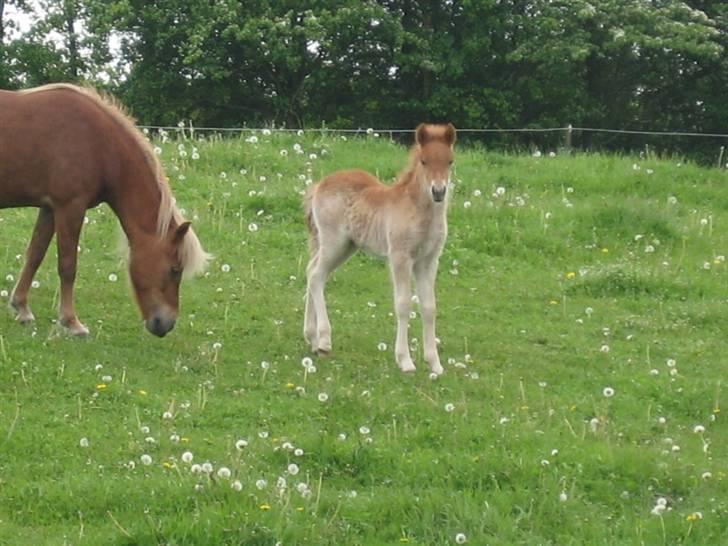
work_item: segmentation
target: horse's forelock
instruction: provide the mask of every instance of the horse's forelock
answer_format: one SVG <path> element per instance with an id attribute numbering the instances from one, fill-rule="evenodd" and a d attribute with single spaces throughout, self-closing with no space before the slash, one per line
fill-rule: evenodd
<path id="1" fill-rule="evenodd" d="M 185 235 L 178 251 L 181 264 L 183 268 L 183 274 L 185 278 L 189 278 L 204 272 L 212 256 L 203 249 L 198 237 L 191 227 Z"/>

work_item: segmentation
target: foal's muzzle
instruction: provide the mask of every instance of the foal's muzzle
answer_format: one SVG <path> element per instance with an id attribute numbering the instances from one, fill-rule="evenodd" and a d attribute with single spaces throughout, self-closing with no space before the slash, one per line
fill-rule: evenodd
<path id="1" fill-rule="evenodd" d="M 153 316 L 145 321 L 145 326 L 149 332 L 159 337 L 163 337 L 174 328 L 176 321 L 173 319 L 166 318 L 159 316 Z"/>
<path id="2" fill-rule="evenodd" d="M 444 200 L 447 188 L 448 187 L 444 186 L 443 187 L 439 189 L 433 186 L 431 189 L 432 194 L 434 202 L 441 202 Z"/>

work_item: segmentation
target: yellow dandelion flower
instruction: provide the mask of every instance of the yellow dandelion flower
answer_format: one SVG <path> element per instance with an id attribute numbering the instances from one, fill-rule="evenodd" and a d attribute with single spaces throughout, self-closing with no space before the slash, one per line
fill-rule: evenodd
<path id="1" fill-rule="evenodd" d="M 549 303 L 549 305 L 558 305 L 559 302 L 555 300 L 550 300 Z"/>
<path id="2" fill-rule="evenodd" d="M 566 273 L 566 278 L 568 279 L 572 279 L 576 277 L 576 273 L 572 271 L 570 271 Z"/>
<path id="3" fill-rule="evenodd" d="M 286 383 L 286 385 L 285 385 L 287 389 L 291 389 L 295 388 L 295 385 L 296 384 L 288 382 L 290 383 Z"/>
<path id="4" fill-rule="evenodd" d="M 188 443 L 190 441 L 189 438 L 185 437 L 181 437 L 180 440 L 181 442 Z"/>
<path id="5" fill-rule="evenodd" d="M 399 540 L 400 543 L 407 543 L 409 542 L 409 538 L 407 537 L 401 537 Z"/>
<path id="6" fill-rule="evenodd" d="M 270 505 L 266 504 L 268 503 L 264 503 L 259 506 L 260 510 L 265 511 L 267 511 L 271 509 Z"/>
<path id="7" fill-rule="evenodd" d="M 162 464 L 164 468 L 171 469 L 175 466 L 173 464 L 167 461 L 164 461 Z"/>
<path id="8" fill-rule="evenodd" d="M 96 385 L 96 389 L 100 391 L 106 389 L 107 387 L 107 385 L 103 383 Z"/>
<path id="9" fill-rule="evenodd" d="M 570 412 L 571 410 L 572 412 L 576 410 L 577 406 L 576 405 L 572 405 L 570 408 Z"/>
<path id="10" fill-rule="evenodd" d="M 609 249 L 605 247 L 606 248 L 602 248 L 601 251 L 603 254 L 607 254 L 609 251 Z"/>
<path id="11" fill-rule="evenodd" d="M 305 511 L 304 510 L 304 507 L 298 507 L 297 506 L 296 511 L 301 512 Z"/>
<path id="12" fill-rule="evenodd" d="M 141 388 L 138 392 L 140 395 L 145 396 L 148 394 L 147 391 L 146 391 L 142 389 Z"/>

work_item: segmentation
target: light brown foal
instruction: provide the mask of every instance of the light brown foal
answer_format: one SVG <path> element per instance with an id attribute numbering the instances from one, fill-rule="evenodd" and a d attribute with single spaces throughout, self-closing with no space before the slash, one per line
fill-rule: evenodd
<path id="1" fill-rule="evenodd" d="M 415 371 L 408 344 L 408 327 L 410 316 L 412 274 L 414 274 L 423 324 L 424 357 L 432 372 L 439 375 L 443 372 L 438 353 L 435 331 L 435 281 L 439 258 L 447 236 L 447 218 L 448 190 L 456 132 L 453 124 L 441 125 L 420 124 L 415 131 L 415 144 L 411 151 L 409 164 L 393 185 L 387 186 L 366 172 L 354 170 L 336 172 L 326 177 L 307 192 L 304 202 L 307 225 L 309 229 L 310 259 L 307 268 L 307 287 L 305 303 L 304 336 L 314 352 L 327 353 L 331 351 L 331 329 L 324 296 L 324 287 L 330 273 L 349 258 L 358 248 L 388 259 L 393 283 L 397 326 L 395 353 L 397 364 L 403 372 Z"/>

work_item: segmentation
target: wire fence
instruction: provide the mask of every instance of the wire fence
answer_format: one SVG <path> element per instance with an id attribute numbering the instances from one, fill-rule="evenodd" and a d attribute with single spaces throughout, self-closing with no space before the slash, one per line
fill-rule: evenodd
<path id="1" fill-rule="evenodd" d="M 543 149 L 582 150 L 605 150 L 615 152 L 639 152 L 645 154 L 678 155 L 692 158 L 702 163 L 728 169 L 728 155 L 726 149 L 728 142 L 728 133 L 715 133 L 687 131 L 665 131 L 598 128 L 567 125 L 560 127 L 534 128 L 459 128 L 458 134 L 491 147 L 502 149 L 533 150 Z M 147 131 L 226 134 L 286 133 L 291 134 L 317 133 L 324 134 L 389 136 L 391 140 L 405 141 L 404 135 L 412 135 L 414 129 L 386 128 L 381 129 L 367 128 L 343 128 L 315 127 L 303 129 L 264 127 L 222 127 L 179 125 L 140 125 L 139 128 Z"/>

